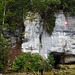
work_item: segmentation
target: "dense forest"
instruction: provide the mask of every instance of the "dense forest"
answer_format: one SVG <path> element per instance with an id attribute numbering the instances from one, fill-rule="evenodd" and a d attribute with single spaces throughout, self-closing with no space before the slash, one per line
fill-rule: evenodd
<path id="1" fill-rule="evenodd" d="M 21 27 L 24 27 L 24 22 L 25 18 L 28 13 L 28 12 L 32 12 L 34 13 L 38 12 L 39 13 L 41 17 L 41 21 L 45 22 L 44 23 L 43 26 L 45 30 L 46 31 L 51 35 L 53 30 L 55 26 L 55 22 L 56 16 L 55 18 L 54 14 L 59 12 L 59 10 L 63 10 L 64 13 L 67 18 L 68 13 L 69 14 L 71 15 L 69 16 L 75 16 L 75 0 L 0 0 L 0 72 L 4 72 L 6 67 L 8 66 L 8 61 L 10 57 L 8 55 L 8 51 L 10 47 L 10 46 L 9 42 L 12 40 L 6 40 L 7 36 L 5 33 L 5 29 L 9 29 L 8 30 L 10 37 L 13 33 L 14 35 L 15 30 L 16 30 Z M 34 54 L 29 53 L 25 53 L 20 56 L 18 57 L 20 58 L 15 59 L 13 66 L 12 64 L 12 69 L 17 72 L 27 71 L 32 70 L 33 72 L 36 71 L 43 69 L 46 69 L 47 71 L 51 69 L 52 66 L 50 65 L 54 65 L 55 62 L 53 56 L 49 55 L 47 60 L 44 60 L 40 55 L 36 54 L 32 55 Z M 22 32 L 19 37 L 22 38 L 22 36 L 24 31 L 22 28 Z"/>

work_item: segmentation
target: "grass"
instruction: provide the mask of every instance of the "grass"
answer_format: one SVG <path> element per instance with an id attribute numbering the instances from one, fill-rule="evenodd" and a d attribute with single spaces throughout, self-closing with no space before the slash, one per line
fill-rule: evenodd
<path id="1" fill-rule="evenodd" d="M 52 71 L 51 72 L 44 72 L 43 75 L 75 75 L 75 64 L 72 64 L 72 65 L 63 65 L 63 66 L 68 67 L 67 69 L 55 69 Z M 2 75 L 41 75 L 41 73 L 37 72 L 35 74 L 33 74 L 33 72 L 24 72 L 24 73 L 7 73 L 7 74 L 2 74 Z M 71 67 L 69 68 L 69 67 Z"/>

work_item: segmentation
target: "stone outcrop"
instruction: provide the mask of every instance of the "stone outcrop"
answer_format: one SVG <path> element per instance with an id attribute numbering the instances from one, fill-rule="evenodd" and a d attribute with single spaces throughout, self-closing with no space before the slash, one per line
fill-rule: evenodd
<path id="1" fill-rule="evenodd" d="M 22 51 L 24 52 L 39 53 L 44 57 L 42 58 L 47 58 L 47 55 L 50 53 L 55 51 L 56 52 L 61 52 L 59 53 L 64 52 L 67 54 L 75 54 L 75 17 L 71 17 L 69 16 L 66 18 L 64 14 L 62 13 L 64 12 L 60 12 L 56 14 L 55 13 L 56 19 L 55 25 L 56 23 L 56 25 L 52 34 L 53 35 L 50 35 L 46 32 L 44 30 L 42 24 L 43 26 L 43 22 L 40 22 L 41 17 L 40 16 L 38 13 L 32 14 L 34 13 L 29 13 L 26 18 L 24 23 L 25 27 L 24 42 L 22 44 Z M 65 21 L 68 21 L 69 24 L 67 25 L 65 25 Z"/>

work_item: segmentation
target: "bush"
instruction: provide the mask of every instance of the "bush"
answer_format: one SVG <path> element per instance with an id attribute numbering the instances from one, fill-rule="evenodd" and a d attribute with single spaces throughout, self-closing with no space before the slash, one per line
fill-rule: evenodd
<path id="1" fill-rule="evenodd" d="M 50 71 L 52 69 L 52 66 L 51 65 L 54 65 L 55 62 L 53 56 L 51 55 L 49 55 L 47 60 L 44 60 L 41 55 L 38 54 L 32 54 L 29 51 L 28 53 L 25 53 L 23 55 L 19 56 L 20 57 L 15 59 L 14 64 L 12 65 L 13 70 L 14 70 L 18 72 L 20 71 L 20 72 L 23 72 L 23 71 L 40 71 L 40 70 L 44 70 L 45 69 L 45 71 Z M 52 64 L 50 65 L 50 64 Z"/>
<path id="2" fill-rule="evenodd" d="M 53 55 L 48 55 L 48 59 L 46 60 L 50 63 L 48 64 L 54 65 L 55 61 Z"/>
<path id="3" fill-rule="evenodd" d="M 13 65 L 12 66 L 13 70 L 18 71 L 27 71 L 29 69 L 33 71 L 37 71 L 41 69 L 42 67 L 43 69 L 43 61 L 44 61 L 42 57 L 38 54 L 32 54 L 29 52 L 30 53 L 25 53 L 22 55 L 18 57 L 20 58 L 16 58 Z"/>
<path id="4" fill-rule="evenodd" d="M 19 58 L 17 60 L 16 58 L 13 66 L 12 66 L 15 71 L 19 71 L 19 69 L 24 70 L 25 65 L 26 61 L 24 56 L 19 56 Z"/>

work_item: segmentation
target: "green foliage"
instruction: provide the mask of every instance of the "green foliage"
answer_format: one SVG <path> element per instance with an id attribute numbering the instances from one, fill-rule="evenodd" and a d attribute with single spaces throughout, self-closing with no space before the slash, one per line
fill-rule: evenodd
<path id="1" fill-rule="evenodd" d="M 3 11 L 4 7 L 2 3 L 3 3 L 3 0 L 0 0 L 0 72 L 3 71 L 3 70 L 6 66 L 8 62 L 9 57 L 8 56 L 8 45 L 9 47 L 8 41 L 6 41 L 3 34 L 4 34 L 3 27 L 7 24 L 4 25 L 2 24 L 4 16 L 3 15 Z"/>
<path id="2" fill-rule="evenodd" d="M 19 58 L 14 60 L 16 61 L 15 62 L 13 66 L 12 66 L 14 70 L 18 70 L 17 71 L 20 69 L 26 70 L 25 69 L 24 67 L 26 66 L 24 66 L 26 61 L 24 56 L 19 56 Z"/>
<path id="3" fill-rule="evenodd" d="M 36 12 L 40 12 L 38 13 L 40 14 L 43 21 L 44 21 L 44 25 L 43 26 L 45 30 L 46 31 L 51 35 L 55 26 L 55 19 L 56 19 L 54 15 L 54 13 L 58 11 L 59 10 L 63 10 L 65 14 L 65 16 L 68 12 L 71 16 L 75 16 L 75 0 L 0 0 L 0 70 L 4 68 L 8 61 L 8 54 L 7 56 L 8 50 L 8 40 L 7 42 L 3 36 L 6 36 L 2 33 L 4 33 L 3 28 L 5 27 L 9 29 L 10 34 L 14 33 L 16 29 L 20 28 L 20 27 L 25 25 L 23 25 L 24 23 L 24 19 L 26 16 L 28 11 Z M 18 59 L 15 59 L 15 62 L 13 66 L 14 70 L 24 69 L 23 70 L 25 71 L 27 67 L 30 67 L 31 69 L 36 71 L 42 69 L 40 68 L 44 68 L 44 65 L 47 69 L 47 65 L 48 67 L 50 63 L 51 64 L 54 65 L 54 61 L 55 63 L 53 56 L 48 56 L 48 62 L 45 61 L 46 62 L 42 62 L 45 60 L 41 59 L 43 58 L 37 54 L 35 55 L 30 54 L 32 53 L 25 53 L 25 55 L 24 53 L 22 57 L 21 55 Z M 31 22 L 33 19 L 34 18 L 30 18 Z M 3 20 L 4 18 L 4 24 L 2 24 Z M 5 15 L 3 14 L 5 11 Z M 24 34 L 23 32 L 22 34 Z M 48 63 L 49 61 L 49 64 Z M 25 66 L 22 66 L 23 65 Z"/>
<path id="4" fill-rule="evenodd" d="M 50 63 L 48 64 L 54 65 L 55 61 L 53 55 L 48 55 L 48 59 L 46 60 Z"/>
<path id="5" fill-rule="evenodd" d="M 53 68 L 53 67 L 47 60 L 47 58 L 44 62 L 44 66 L 43 66 L 46 72 L 47 71 L 48 72 L 49 71 L 50 72 Z"/>
<path id="6" fill-rule="evenodd" d="M 3 16 L 3 9 L 2 0 L 0 0 L 0 26 L 2 24 Z"/>
<path id="7" fill-rule="evenodd" d="M 23 25 L 24 19 L 28 11 L 39 12 L 41 16 L 42 15 L 45 15 L 47 17 L 49 17 L 47 19 L 43 18 L 41 18 L 45 20 L 44 21 L 46 20 L 48 24 L 43 24 L 47 26 L 46 28 L 47 32 L 51 34 L 55 25 L 54 22 L 55 24 L 55 18 L 53 13 L 59 11 L 57 10 L 62 10 L 66 13 L 65 14 L 70 12 L 70 15 L 75 15 L 75 0 L 42 0 L 44 1 L 39 0 L 35 1 L 37 0 L 21 0 L 23 1 L 19 0 L 6 0 L 4 1 L 0 0 L 1 1 L 0 6 L 0 14 L 1 12 L 0 17 L 4 15 L 2 15 L 3 11 L 3 7 L 5 10 L 5 14 L 4 19 L 5 17 L 5 23 L 6 23 L 9 25 L 5 27 L 9 28 L 10 32 L 9 30 L 10 33 L 14 33 L 15 30 L 19 28 L 19 27 Z M 46 14 L 46 13 L 45 14 L 43 14 L 45 13 L 43 12 L 47 12 L 47 15 Z M 52 16 L 53 17 L 50 17 L 50 13 Z M 0 21 L 2 22 L 2 18 Z M 50 22 L 48 21 L 51 20 Z M 30 20 L 32 20 L 31 18 Z M 52 24 L 51 22 L 52 20 Z"/>
<path id="8" fill-rule="evenodd" d="M 34 71 L 38 71 L 42 69 L 44 70 L 45 68 L 45 71 L 49 71 L 53 69 L 52 68 L 54 67 L 50 66 L 51 65 L 49 64 L 54 65 L 55 62 L 53 56 L 51 55 L 49 55 L 47 60 L 45 60 L 42 58 L 43 57 L 38 54 L 32 54 L 29 52 L 27 53 L 22 54 L 24 55 L 19 56 L 19 58 L 16 58 L 13 65 L 12 66 L 13 70 L 14 70 L 18 72 L 19 70 L 20 72 L 27 71 L 31 71 L 29 70 Z"/>
<path id="9" fill-rule="evenodd" d="M 46 20 L 45 24 L 46 26 L 45 27 L 47 32 L 49 32 L 47 33 L 51 35 L 54 29 L 55 25 L 55 21 L 56 17 L 55 18 L 54 13 L 49 12 L 51 13 L 50 15 L 48 10 L 46 18 L 45 22 Z"/>
<path id="10" fill-rule="evenodd" d="M 40 12 L 39 13 L 44 11 L 46 9 L 46 5 L 43 1 L 42 3 L 41 0 L 39 0 L 35 1 L 37 0 L 32 0 L 33 5 L 32 6 L 32 10 L 36 12 Z"/>
<path id="11" fill-rule="evenodd" d="M 3 69 L 4 67 L 1 60 L 0 61 L 0 69 Z"/>
<path id="12" fill-rule="evenodd" d="M 5 23 L 8 23 L 7 29 L 8 27 L 10 34 L 14 33 L 16 29 L 17 29 L 21 26 L 23 26 L 24 22 L 23 24 L 25 15 L 30 8 L 31 8 L 30 5 L 30 0 L 21 0 L 23 1 L 19 0 L 8 0 L 6 4 L 5 10 L 6 8 L 5 13 L 5 17 L 4 15 L 5 21 Z"/>
<path id="13" fill-rule="evenodd" d="M 27 66 L 31 68 L 35 71 L 37 71 L 43 68 L 43 58 L 38 54 L 34 54 L 36 55 L 32 55 L 32 58 L 30 62 L 32 63 Z"/>
<path id="14" fill-rule="evenodd" d="M 56 19 L 54 15 L 54 11 L 55 11 L 57 7 L 58 9 L 58 7 L 61 3 L 61 1 L 59 0 L 43 0 L 45 1 L 37 0 L 39 1 L 32 0 L 33 2 L 33 9 L 35 12 L 39 12 L 41 16 L 41 17 L 43 20 L 44 21 L 44 25 L 43 26 L 45 31 L 46 31 L 51 35 L 55 26 L 55 19 Z"/>
<path id="15" fill-rule="evenodd" d="M 45 68 L 46 66 L 45 62 L 44 64 L 44 59 L 38 54 L 32 54 L 29 52 L 30 53 L 25 53 L 19 57 L 20 58 L 15 59 L 14 63 L 12 67 L 15 71 L 28 71 L 26 70 L 30 71 L 28 69 L 32 70 L 33 71 L 37 71 Z"/>
<path id="16" fill-rule="evenodd" d="M 3 36 L 0 35 L 0 70 L 3 70 L 7 64 L 8 62 L 9 57 L 8 56 L 8 48 L 9 44 L 8 43 Z"/>
<path id="17" fill-rule="evenodd" d="M 12 33 L 14 33 L 16 29 L 17 29 L 21 26 L 23 25 L 24 19 L 26 16 L 28 11 L 37 12 L 39 12 L 41 16 L 41 18 L 43 14 L 45 16 L 44 18 L 42 18 L 43 19 L 45 23 L 44 22 L 44 26 L 48 29 L 44 29 L 50 34 L 52 34 L 53 29 L 55 26 L 55 20 L 54 13 L 58 11 L 59 10 L 63 10 L 65 14 L 69 13 L 69 11 L 71 16 L 74 15 L 75 15 L 75 0 L 41 0 L 43 1 L 39 0 L 35 1 L 37 0 L 21 0 L 23 1 L 19 0 L 7 0 L 9 1 L 6 0 L 4 1 L 3 2 L 4 7 L 5 5 L 4 9 L 5 7 L 5 14 L 4 19 L 5 17 L 5 23 L 6 23 L 9 25 L 5 27 L 9 28 L 9 32 Z M 3 7 L 1 3 L 0 2 L 0 10 L 2 10 L 1 12 L 2 14 L 3 12 Z M 29 19 L 32 20 L 32 19 L 33 18 Z M 3 19 L 0 20 L 1 22 L 2 20 Z M 0 15 L 3 16 L 1 14 Z M 45 17 L 46 17 L 48 17 L 46 18 Z M 46 20 L 46 23 L 45 21 Z"/>
<path id="18" fill-rule="evenodd" d="M 48 1 L 44 0 L 46 2 L 50 5 L 56 5 L 54 6 L 59 5 L 61 4 L 61 1 L 59 0 L 46 0 Z"/>
<path id="19" fill-rule="evenodd" d="M 61 0 L 61 4 L 62 3 L 61 7 L 64 12 L 64 13 L 68 13 L 72 16 L 75 16 L 75 0 L 62 0 L 64 1 Z"/>

